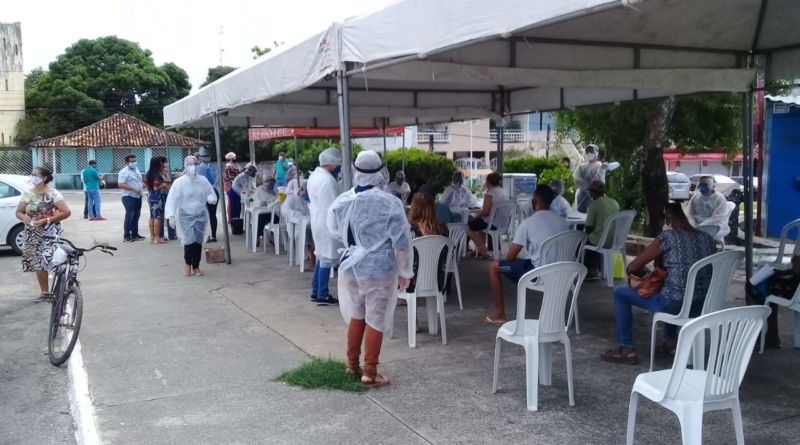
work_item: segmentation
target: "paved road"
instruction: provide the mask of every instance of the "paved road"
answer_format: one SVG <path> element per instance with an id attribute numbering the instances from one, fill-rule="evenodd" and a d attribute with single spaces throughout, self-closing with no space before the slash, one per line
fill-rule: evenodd
<path id="1" fill-rule="evenodd" d="M 50 305 L 42 303 L 36 304 L 31 301 L 38 293 L 34 276 L 21 273 L 20 257 L 3 250 L 0 254 L 0 351 L 0 443 L 15 444 L 75 444 L 74 429 L 69 407 L 67 370 L 65 366 L 58 368 L 51 365 L 45 352 L 48 320 Z"/>

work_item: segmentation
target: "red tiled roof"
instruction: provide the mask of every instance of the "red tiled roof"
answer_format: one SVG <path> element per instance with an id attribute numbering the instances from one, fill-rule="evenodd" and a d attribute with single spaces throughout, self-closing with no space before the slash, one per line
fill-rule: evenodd
<path id="1" fill-rule="evenodd" d="M 124 147 L 154 147 L 165 146 L 187 148 L 196 148 L 209 145 L 201 140 L 164 131 L 141 120 L 123 113 L 117 113 L 107 118 L 67 134 L 33 142 L 29 145 L 37 147 L 66 147 L 89 148 Z M 165 133 L 168 139 L 168 144 L 165 144 Z"/>

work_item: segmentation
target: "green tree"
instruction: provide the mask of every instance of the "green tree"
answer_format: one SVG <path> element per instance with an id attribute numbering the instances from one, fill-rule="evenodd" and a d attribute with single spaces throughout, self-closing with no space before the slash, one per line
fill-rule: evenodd
<path id="1" fill-rule="evenodd" d="M 668 198 L 668 187 L 663 159 L 663 148 L 674 143 L 681 151 L 692 152 L 724 150 L 732 154 L 741 150 L 740 124 L 741 108 L 739 96 L 730 93 L 685 96 L 678 98 L 667 98 L 656 101 L 643 101 L 591 107 L 557 112 L 557 129 L 562 135 L 575 130 L 577 139 L 583 144 L 596 143 L 605 149 L 605 159 L 619 161 L 622 167 L 608 174 L 609 194 L 620 201 L 621 207 L 636 209 L 644 218 L 646 235 L 653 236 L 659 233 L 663 224 L 662 209 Z"/>
<path id="2" fill-rule="evenodd" d="M 207 76 L 203 83 L 200 86 L 200 88 L 204 87 L 209 84 L 223 77 L 237 69 L 236 67 L 220 65 L 208 69 Z"/>
<path id="3" fill-rule="evenodd" d="M 446 186 L 451 183 L 453 173 L 457 170 L 457 166 L 454 161 L 440 154 L 434 153 L 414 147 L 405 150 L 405 172 L 407 180 L 410 182 L 417 178 L 422 178 L 435 189 L 437 193 L 443 191 Z M 385 161 L 391 178 L 393 178 L 396 171 L 400 170 L 402 166 L 402 150 L 393 150 L 387 152 Z"/>
<path id="4" fill-rule="evenodd" d="M 33 71 L 26 80 L 26 116 L 18 125 L 18 140 L 22 143 L 27 143 L 37 136 L 48 137 L 69 132 L 97 121 L 119 111 L 139 117 L 151 124 L 160 126 L 163 122 L 163 107 L 188 94 L 191 88 L 185 71 L 171 63 L 158 67 L 153 61 L 150 51 L 142 48 L 136 43 L 110 36 L 92 40 L 82 39 L 68 48 L 50 64 L 47 71 L 39 69 Z"/>

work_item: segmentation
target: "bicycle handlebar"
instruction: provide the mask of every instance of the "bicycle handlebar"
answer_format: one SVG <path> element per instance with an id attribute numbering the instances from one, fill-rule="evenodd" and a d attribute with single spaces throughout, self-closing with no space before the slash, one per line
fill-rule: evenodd
<path id="1" fill-rule="evenodd" d="M 72 242 L 67 239 L 56 236 L 44 235 L 43 238 L 47 239 L 51 239 L 55 240 L 59 242 L 63 242 L 70 246 L 73 250 L 83 253 L 89 252 L 99 248 L 102 251 L 109 254 L 113 256 L 112 252 L 108 252 L 108 250 L 115 251 L 118 249 L 115 247 L 103 244 L 97 244 L 88 249 L 76 247 Z"/>

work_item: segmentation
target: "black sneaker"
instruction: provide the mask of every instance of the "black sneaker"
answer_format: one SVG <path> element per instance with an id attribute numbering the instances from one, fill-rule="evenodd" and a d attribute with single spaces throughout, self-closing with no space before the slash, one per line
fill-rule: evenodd
<path id="1" fill-rule="evenodd" d="M 313 302 L 317 302 L 317 296 L 312 294 L 310 297 L 310 301 Z"/>
<path id="2" fill-rule="evenodd" d="M 134 241 L 136 241 L 145 240 L 146 238 L 142 236 L 138 235 L 135 235 L 130 238 Z"/>
<path id="3" fill-rule="evenodd" d="M 207 243 L 216 243 L 217 241 L 217 239 L 213 237 L 209 237 L 207 241 Z"/>
<path id="4" fill-rule="evenodd" d="M 329 296 L 326 298 L 321 300 L 317 300 L 317 306 L 321 306 L 338 305 L 339 303 L 338 299 Z"/>
<path id="5" fill-rule="evenodd" d="M 53 294 L 51 293 L 41 293 L 39 296 L 34 299 L 34 303 L 47 302 L 52 302 L 53 300 Z"/>
<path id="6" fill-rule="evenodd" d="M 130 236 L 125 236 L 124 238 L 124 242 L 132 242 L 134 241 L 133 238 L 129 237 Z"/>

